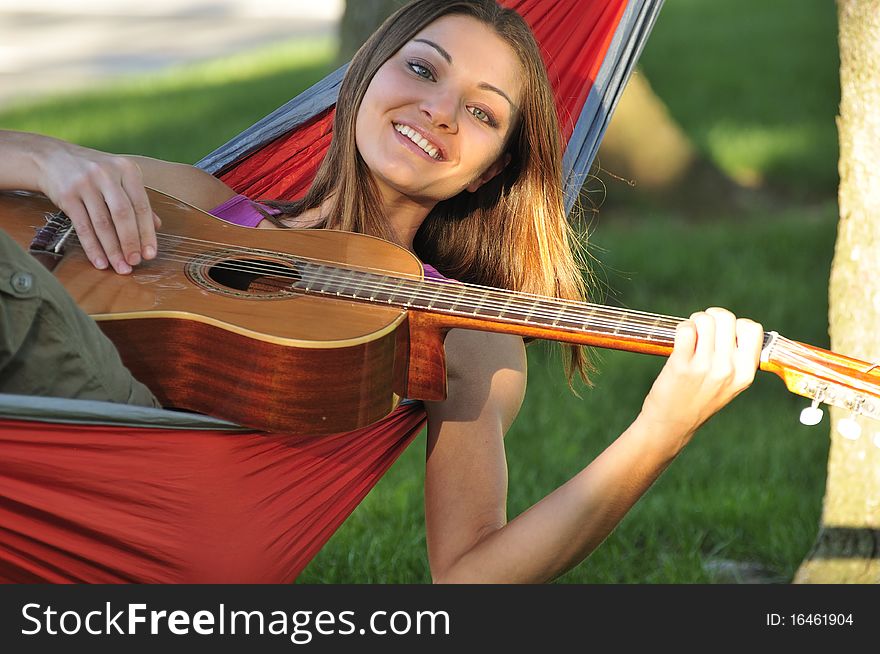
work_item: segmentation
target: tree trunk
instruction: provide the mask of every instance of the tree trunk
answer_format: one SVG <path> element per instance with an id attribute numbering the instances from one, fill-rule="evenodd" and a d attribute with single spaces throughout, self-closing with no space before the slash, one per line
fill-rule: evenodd
<path id="1" fill-rule="evenodd" d="M 348 0 L 345 4 L 344 12 L 340 22 L 340 43 L 339 56 L 340 64 L 349 61 L 358 49 L 385 19 L 398 9 L 405 4 L 406 0 Z"/>
<path id="2" fill-rule="evenodd" d="M 829 289 L 830 308 L 829 315 L 832 349 L 872 362 L 880 361 L 880 171 L 880 0 L 838 0 L 839 38 L 841 61 L 841 101 L 838 121 L 840 152 L 839 225 Z M 795 583 L 880 583 L 880 425 L 861 418 L 862 436 L 857 440 L 847 440 L 838 434 L 836 426 L 847 412 L 832 410 L 832 431 L 827 480 L 820 531 L 812 552 L 796 574 Z"/>
<path id="3" fill-rule="evenodd" d="M 601 169 L 594 173 L 602 180 L 606 175 L 630 183 L 633 187 L 632 191 L 647 198 L 649 202 L 660 202 L 699 207 L 724 205 L 731 207 L 748 194 L 748 189 L 740 186 L 697 150 L 681 126 L 673 119 L 661 98 L 656 94 L 640 69 L 636 69 L 628 82 L 601 143 L 595 164 Z M 615 207 L 619 200 L 626 204 L 625 191 L 609 190 L 608 196 L 603 198 L 606 209 Z M 592 191 L 595 185 L 588 182 L 585 190 Z"/>

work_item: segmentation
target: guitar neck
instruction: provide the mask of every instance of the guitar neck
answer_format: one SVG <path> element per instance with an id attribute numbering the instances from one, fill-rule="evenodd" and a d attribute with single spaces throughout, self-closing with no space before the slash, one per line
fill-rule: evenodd
<path id="1" fill-rule="evenodd" d="M 299 266 L 301 277 L 293 287 L 312 294 L 398 307 L 427 314 L 438 329 L 464 328 L 519 335 L 525 337 L 552 340 L 575 344 L 668 356 L 672 350 L 676 325 L 683 319 L 589 303 L 571 301 L 443 280 L 409 278 L 316 263 L 306 263 Z"/>

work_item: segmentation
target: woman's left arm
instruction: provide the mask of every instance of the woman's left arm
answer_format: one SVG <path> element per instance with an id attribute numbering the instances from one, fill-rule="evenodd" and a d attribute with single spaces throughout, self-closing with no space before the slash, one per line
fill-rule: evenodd
<path id="1" fill-rule="evenodd" d="M 736 319 L 727 311 L 712 309 L 683 322 L 677 331 L 675 349 L 658 377 L 635 422 L 600 455 L 575 476 L 510 522 L 506 522 L 507 472 L 502 438 L 518 412 L 525 388 L 525 357 L 521 338 L 451 330 L 447 342 L 449 388 L 446 402 L 428 404 L 428 453 L 426 473 L 426 522 L 429 559 L 434 582 L 473 583 L 529 583 L 550 581 L 586 558 L 605 538 L 684 447 L 701 424 L 749 384 L 756 369 L 762 331 L 758 324 Z"/>

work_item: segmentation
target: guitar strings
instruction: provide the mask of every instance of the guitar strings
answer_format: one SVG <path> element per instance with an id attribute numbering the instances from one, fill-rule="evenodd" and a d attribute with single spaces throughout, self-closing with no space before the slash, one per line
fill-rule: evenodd
<path id="1" fill-rule="evenodd" d="M 418 275 L 369 266 L 359 266 L 355 268 L 349 268 L 335 261 L 263 250 L 257 250 L 185 237 L 170 236 L 171 239 L 178 238 L 193 242 L 224 246 L 228 250 L 244 254 L 271 255 L 285 258 L 293 262 L 303 262 L 330 267 L 341 271 L 370 272 L 391 278 L 447 287 L 452 280 L 436 280 Z M 519 291 L 513 291 L 469 283 L 456 282 L 457 285 L 471 289 L 484 291 L 506 301 L 508 297 L 514 296 L 524 299 L 544 300 L 551 303 L 564 304 L 579 308 L 593 307 L 599 310 L 619 311 L 611 307 L 561 298 L 556 298 Z M 668 319 L 671 324 L 678 324 L 681 319 L 628 309 L 620 310 L 631 316 L 640 315 L 653 321 L 659 318 Z M 202 254 L 200 250 L 181 251 L 187 254 Z M 278 270 L 268 263 L 266 270 L 270 272 Z"/>
<path id="2" fill-rule="evenodd" d="M 612 317 L 612 326 L 628 320 L 632 324 L 650 324 L 653 331 L 665 322 L 672 329 L 681 319 L 627 309 L 616 309 L 601 305 L 514 291 L 501 290 L 493 287 L 459 283 L 455 286 L 478 290 L 493 296 L 487 305 L 485 297 L 481 298 L 480 305 L 476 305 L 471 302 L 460 302 L 465 293 L 456 298 L 456 303 L 466 306 L 502 310 L 509 310 L 513 301 L 518 298 L 523 300 L 534 299 L 559 307 L 564 304 L 559 311 L 552 313 L 532 311 L 529 315 L 569 321 L 567 317 L 561 317 L 567 306 L 579 310 L 587 309 L 588 314 L 577 313 L 571 314 L 573 318 L 588 317 L 603 313 Z M 336 262 L 263 250 L 258 250 L 176 235 L 165 235 L 160 232 L 160 239 L 170 243 L 186 241 L 214 246 L 223 246 L 229 251 L 250 255 L 267 255 L 284 257 L 290 259 L 329 265 L 337 270 L 346 271 L 368 270 L 380 273 L 391 273 L 383 276 L 398 280 L 405 279 L 417 282 L 424 286 L 439 285 L 447 285 L 449 281 L 424 279 L 416 275 L 372 267 L 346 268 Z M 244 272 L 261 272 L 278 275 L 278 268 L 268 263 L 263 269 L 250 263 L 247 269 L 228 266 L 216 266 L 224 268 Z M 202 250 L 188 250 L 177 247 L 182 254 L 202 254 Z M 324 278 L 318 281 L 337 281 L 331 278 Z M 399 291 L 399 284 L 390 290 Z M 492 303 L 496 299 L 504 304 Z M 528 310 L 534 310 L 533 306 L 529 305 Z M 623 316 L 622 321 L 614 316 Z M 159 258 L 171 260 L 168 256 Z M 383 290 L 389 289 L 386 283 Z"/>
<path id="3" fill-rule="evenodd" d="M 338 262 L 299 255 L 294 255 L 267 250 L 262 250 L 232 245 L 225 243 L 157 232 L 157 239 L 173 245 L 175 241 L 217 247 L 244 255 L 275 256 L 295 261 L 302 261 L 325 265 L 340 270 L 367 271 L 397 279 L 403 279 L 430 284 L 448 284 L 448 281 L 423 278 L 418 275 L 368 266 L 360 266 L 356 268 L 347 268 Z M 546 296 L 520 291 L 513 291 L 475 284 L 458 282 L 456 283 L 474 290 L 483 290 L 505 299 L 512 295 L 525 299 L 531 298 L 557 304 L 564 304 L 579 308 L 588 307 L 603 310 L 623 312 L 632 317 L 641 316 L 653 322 L 659 318 L 675 326 L 684 319 L 630 309 L 617 309 L 602 305 Z M 203 255 L 203 250 L 177 248 L 183 255 Z M 268 263 L 266 272 L 277 272 L 277 268 Z"/>
<path id="4" fill-rule="evenodd" d="M 682 319 L 628 310 L 615 309 L 598 305 L 524 293 L 519 293 L 475 285 L 456 283 L 452 287 L 448 281 L 425 279 L 408 274 L 370 267 L 366 269 L 392 273 L 400 276 L 396 285 L 382 283 L 370 285 L 370 290 L 378 293 L 385 292 L 393 295 L 401 292 L 400 279 L 409 277 L 421 287 L 435 285 L 435 292 L 429 296 L 418 291 L 410 297 L 415 301 L 421 300 L 428 303 L 429 308 L 467 315 L 476 315 L 453 308 L 459 306 L 470 308 L 476 311 L 493 309 L 502 313 L 520 313 L 522 317 L 491 316 L 512 321 L 539 324 L 530 317 L 573 323 L 581 322 L 584 329 L 590 326 L 614 328 L 614 333 L 620 335 L 621 330 L 635 334 L 642 334 L 674 340 L 674 328 Z M 369 299 L 358 295 L 366 280 L 358 283 L 354 280 L 340 280 L 331 273 L 321 275 L 312 273 L 308 276 L 311 283 L 332 282 L 344 288 L 349 284 L 352 288 L 351 295 L 356 299 Z M 269 262 L 266 266 L 249 264 L 233 266 L 219 264 L 215 267 L 251 273 L 261 272 L 276 276 L 286 276 Z M 562 310 L 553 312 L 535 311 L 534 305 L 516 305 L 516 299 L 515 295 L 522 299 L 536 298 L 549 304 L 563 305 Z M 320 262 L 324 260 L 246 248 L 232 247 L 227 249 L 236 250 L 244 254 L 257 255 L 269 254 L 290 259 Z M 476 302 L 466 301 L 465 296 L 469 288 L 484 289 L 502 299 L 502 303 L 487 301 L 485 295 Z M 166 241 L 183 240 L 216 244 L 210 241 L 183 237 L 162 235 Z M 328 296 L 344 297 L 346 293 L 309 289 L 310 292 Z M 347 272 L 363 272 L 356 269 L 340 267 L 334 262 L 329 262 L 335 270 Z M 450 288 L 460 289 L 466 288 L 453 298 L 443 297 Z M 448 309 L 433 308 L 432 303 L 441 301 L 451 304 Z M 569 311 L 564 317 L 561 312 L 566 311 L 568 306 L 577 309 L 587 308 L 587 313 Z M 199 250 L 191 250 L 191 254 L 204 254 Z M 553 324 L 563 329 L 571 326 Z M 414 304 L 397 302 L 405 306 Z M 289 275 L 294 279 L 300 275 Z M 179 257 L 178 261 L 188 261 Z M 651 322 L 641 322 L 646 318 Z M 630 325 L 624 326 L 628 319 Z M 167 256 L 159 258 L 172 259 Z"/>
<path id="5" fill-rule="evenodd" d="M 780 336 L 777 345 L 781 347 L 777 355 L 774 348 L 774 354 L 777 361 L 791 368 L 795 368 L 805 373 L 825 378 L 832 382 L 838 383 L 858 391 L 878 396 L 878 390 L 876 385 L 872 388 L 866 387 L 872 383 L 841 372 L 831 367 L 819 367 L 814 363 L 815 353 L 803 345 Z"/>
<path id="6" fill-rule="evenodd" d="M 528 323 L 530 317 L 552 319 L 556 321 L 576 322 L 580 319 L 592 320 L 596 326 L 608 326 L 616 328 L 618 334 L 628 320 L 627 332 L 660 335 L 664 330 L 664 323 L 674 336 L 674 327 L 682 320 L 639 311 L 616 309 L 599 305 L 512 291 L 507 291 L 471 284 L 455 283 L 456 291 L 464 286 L 465 290 L 455 296 L 453 305 L 471 308 L 476 311 L 493 309 L 503 313 L 512 313 L 518 308 Z M 450 287 L 448 281 L 424 279 L 414 275 L 379 268 L 363 267 L 367 270 L 393 274 L 398 283 L 392 286 L 381 282 L 376 292 L 402 292 L 400 280 L 417 281 L 420 287 L 435 286 L 435 293 L 427 297 L 419 291 L 411 297 L 415 300 L 450 301 L 442 296 Z M 328 263 L 336 270 L 354 272 L 359 270 L 339 266 L 337 262 L 240 247 L 175 235 L 168 236 L 159 232 L 160 240 L 173 245 L 184 241 L 224 246 L 228 251 L 236 251 L 245 255 L 272 255 L 289 259 L 314 262 L 318 265 Z M 246 265 L 219 265 L 215 267 L 254 273 L 262 273 L 281 276 L 277 266 L 250 263 Z M 515 304 L 517 300 L 528 300 L 533 298 L 553 306 L 556 311 L 535 310 L 534 304 L 524 306 Z M 310 279 L 316 282 L 339 281 L 331 274 L 311 274 Z M 484 295 L 475 303 L 465 296 L 470 289 L 482 290 Z M 181 247 L 175 247 L 182 254 L 205 254 L 200 250 L 187 250 Z M 169 255 L 161 259 L 174 260 Z M 324 290 L 323 295 L 335 295 Z M 357 289 L 354 293 L 357 299 Z M 457 311 L 464 314 L 469 312 Z"/>
<path id="7" fill-rule="evenodd" d="M 673 318 L 570 301 L 561 302 L 556 298 L 515 292 L 427 278 L 401 273 L 397 285 L 381 282 L 370 285 L 369 290 L 390 295 L 403 294 L 408 289 L 399 282 L 417 283 L 415 292 L 408 296 L 415 301 L 451 303 L 449 310 L 431 306 L 427 308 L 469 315 L 475 314 L 452 307 L 463 307 L 477 310 L 496 310 L 502 313 L 521 313 L 523 318 L 494 316 L 506 320 L 540 324 L 528 318 L 545 318 L 568 323 L 589 322 L 596 326 L 614 327 L 628 332 L 650 334 L 658 337 L 664 332 L 663 321 L 671 327 L 681 321 Z M 313 284 L 331 282 L 342 288 L 352 287 L 350 294 L 356 299 L 369 299 L 358 295 L 367 280 L 340 280 L 334 273 L 310 272 L 306 278 L 293 271 L 287 273 L 268 261 L 266 265 L 240 262 L 235 265 L 223 262 L 212 266 L 221 269 L 249 273 L 260 273 L 275 277 L 306 280 Z M 548 304 L 563 305 L 560 311 L 550 312 L 536 309 L 534 304 L 517 304 L 517 300 L 529 300 L 532 296 Z M 487 290 L 505 301 L 497 302 L 485 295 L 473 301 L 466 294 L 474 287 Z M 345 298 L 344 293 L 309 288 L 309 293 Z M 190 257 L 169 254 L 157 257 L 162 260 L 185 262 L 191 261 Z M 268 253 L 278 257 L 280 253 L 241 249 L 242 253 L 257 257 Z M 344 272 L 363 272 L 360 270 L 332 265 L 335 269 Z M 293 285 L 278 286 L 279 290 L 293 289 L 305 290 Z M 295 261 L 309 259 L 292 255 L 280 255 Z M 639 322 L 644 316 L 652 318 L 651 323 Z M 423 293 L 424 287 L 432 287 L 433 293 Z M 188 254 L 196 255 L 205 253 L 194 249 Z M 392 281 L 399 274 L 389 270 L 395 277 L 383 276 Z M 453 297 L 449 297 L 448 291 L 461 291 Z M 569 307 L 576 309 L 587 309 L 586 313 L 579 311 L 569 311 Z M 397 301 L 397 304 L 405 306 L 414 304 Z M 674 330 L 666 329 L 667 334 L 674 335 Z M 571 325 L 553 325 L 565 329 Z M 651 329 L 644 329 L 642 325 L 649 325 Z M 78 244 L 76 239 L 72 239 L 71 244 Z M 614 317 L 623 315 L 623 321 Z"/>

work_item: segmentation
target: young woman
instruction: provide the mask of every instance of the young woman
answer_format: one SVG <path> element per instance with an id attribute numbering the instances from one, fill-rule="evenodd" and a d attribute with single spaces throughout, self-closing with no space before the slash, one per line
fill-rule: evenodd
<path id="1" fill-rule="evenodd" d="M 253 206 L 216 179 L 192 167 L 136 157 L 109 155 L 33 134 L 1 133 L 0 186 L 42 191 L 70 216 L 93 265 L 127 274 L 143 260 L 156 257 L 158 218 L 152 213 L 143 186 L 151 185 L 216 214 L 233 211 L 236 221 L 260 227 L 326 227 L 379 235 L 415 252 L 427 265 L 426 270 L 464 281 L 570 299 L 582 299 L 584 290 L 576 240 L 571 237 L 563 208 L 559 133 L 553 99 L 537 46 L 522 18 L 489 0 L 415 1 L 392 16 L 355 56 L 340 92 L 331 148 L 308 194 L 299 203 Z M 515 418 L 526 388 L 526 359 L 522 338 L 454 329 L 447 337 L 448 397 L 444 402 L 426 403 L 428 442 L 425 496 L 428 550 L 432 576 L 436 582 L 534 582 L 551 580 L 581 561 L 601 542 L 708 419 L 751 383 L 757 367 L 763 333 L 760 325 L 712 307 L 679 324 L 673 350 L 633 423 L 610 447 L 572 479 L 509 523 L 506 514 L 507 475 L 503 436 Z M 581 350 L 569 347 L 569 374 L 585 371 Z"/>

